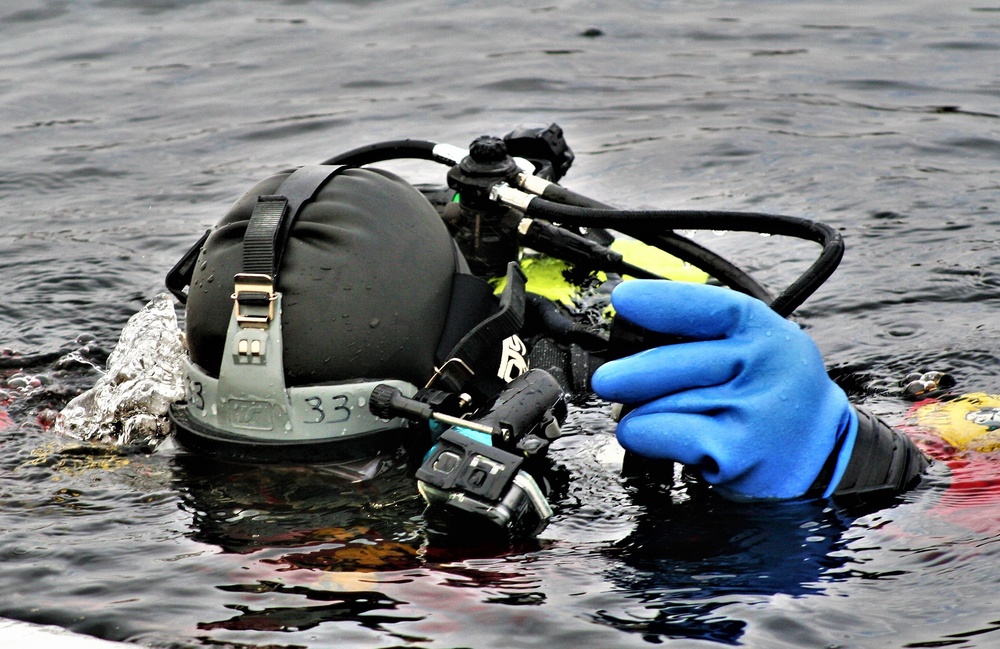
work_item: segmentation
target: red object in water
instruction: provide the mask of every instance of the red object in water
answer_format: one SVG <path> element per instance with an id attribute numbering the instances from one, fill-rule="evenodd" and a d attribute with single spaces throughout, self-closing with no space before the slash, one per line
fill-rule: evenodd
<path id="1" fill-rule="evenodd" d="M 922 408 L 935 406 L 936 400 L 927 400 L 914 405 L 899 428 L 907 433 L 926 455 L 948 466 L 951 474 L 948 485 L 928 513 L 970 531 L 982 533 L 994 533 L 1000 530 L 1000 450 L 989 450 L 961 448 L 948 441 L 956 442 L 962 437 L 948 427 L 969 426 L 974 423 L 982 429 L 984 435 L 996 428 L 994 421 L 980 422 L 984 417 L 975 418 L 981 410 L 997 410 L 991 401 L 987 407 L 975 401 L 968 404 L 958 400 L 954 412 L 945 412 L 952 417 L 941 417 L 932 421 L 943 428 L 929 425 L 918 416 Z"/>

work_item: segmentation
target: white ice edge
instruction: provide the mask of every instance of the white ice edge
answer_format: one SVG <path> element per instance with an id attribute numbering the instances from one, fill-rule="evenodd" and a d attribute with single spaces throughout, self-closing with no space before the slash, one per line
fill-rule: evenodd
<path id="1" fill-rule="evenodd" d="M 83 635 L 76 634 L 57 626 L 46 626 L 23 622 L 4 619 L 0 619 L 0 647 L 15 649 L 122 649 L 126 647 L 136 647 L 137 645 L 109 641 Z"/>

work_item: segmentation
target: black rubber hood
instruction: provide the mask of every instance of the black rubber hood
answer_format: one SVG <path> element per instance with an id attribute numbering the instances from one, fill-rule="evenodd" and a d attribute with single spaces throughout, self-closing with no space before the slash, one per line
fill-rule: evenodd
<path id="1" fill-rule="evenodd" d="M 419 191 L 394 174 L 373 168 L 349 168 L 334 176 L 300 212 L 290 229 L 275 288 L 283 294 L 282 326 L 287 387 L 362 379 L 398 378 L 421 386 L 433 372 L 435 356 L 448 315 L 457 258 L 453 243 L 437 212 Z M 274 194 L 290 170 L 261 181 L 237 201 L 206 239 L 195 267 L 186 308 L 186 331 L 191 360 L 217 378 L 233 306 L 233 276 L 241 270 L 244 235 L 258 196 Z"/>

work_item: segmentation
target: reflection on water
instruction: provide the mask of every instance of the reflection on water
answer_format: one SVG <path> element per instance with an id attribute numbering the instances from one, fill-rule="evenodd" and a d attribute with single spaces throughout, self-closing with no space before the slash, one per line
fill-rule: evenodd
<path id="1" fill-rule="evenodd" d="M 228 465 L 191 455 L 181 455 L 175 459 L 174 481 L 184 506 L 193 516 L 192 534 L 195 539 L 218 546 L 227 552 L 250 553 L 263 548 L 290 547 L 300 548 L 323 543 L 354 544 L 360 569 L 364 567 L 364 549 L 372 538 L 386 539 L 395 543 L 418 543 L 419 529 L 416 524 L 422 509 L 422 500 L 416 491 L 411 469 L 402 457 L 388 459 L 378 477 L 362 482 L 348 481 L 327 467 L 277 467 Z M 372 521 L 384 519 L 386 526 L 372 530 Z"/>
<path id="2" fill-rule="evenodd" d="M 351 622 L 373 629 L 425 620 L 426 615 L 410 615 L 414 605 L 424 607 L 408 584 L 430 578 L 449 588 L 470 589 L 483 595 L 485 605 L 547 606 L 550 594 L 543 575 L 529 573 L 531 564 L 547 562 L 546 553 L 584 552 L 569 563 L 598 569 L 597 582 L 612 590 L 617 606 L 586 612 L 595 623 L 649 638 L 698 637 L 733 643 L 742 635 L 743 623 L 717 619 L 716 609 L 725 605 L 727 596 L 821 593 L 826 573 L 845 564 L 841 535 L 848 525 L 842 514 L 813 503 L 741 507 L 703 495 L 689 498 L 645 485 L 618 484 L 624 498 L 642 507 L 625 538 L 609 543 L 592 543 L 576 550 L 551 537 L 516 548 L 491 544 L 491 539 L 466 536 L 444 547 L 427 541 L 420 518 L 421 505 L 405 466 L 390 467 L 378 480 L 361 484 L 343 482 L 316 467 L 276 468 L 217 466 L 191 456 L 176 457 L 174 479 L 185 509 L 193 515 L 191 538 L 248 556 L 266 549 L 258 563 L 273 572 L 272 578 L 218 585 L 220 591 L 239 594 L 242 602 L 287 602 L 283 605 L 225 604 L 239 613 L 236 617 L 199 622 L 198 629 L 301 631 L 325 622 Z M 633 619 L 632 598 L 642 602 L 643 619 Z M 586 514 L 575 513 L 575 525 L 588 525 Z M 577 474 L 581 489 L 589 488 L 587 476 Z M 846 571 L 833 578 L 845 579 L 853 575 Z M 305 598 L 302 607 L 286 603 Z M 583 452 L 590 444 L 575 444 Z"/>
<path id="3" fill-rule="evenodd" d="M 581 467 L 599 468 L 607 436 L 572 428 L 555 452 L 557 468 L 573 472 L 572 481 L 556 507 L 562 516 L 539 541 L 521 547 L 497 546 L 487 539 L 465 538 L 449 546 L 428 543 L 411 475 L 404 463 L 385 462 L 379 479 L 358 484 L 322 467 L 251 467 L 220 464 L 165 448 L 152 456 L 51 441 L 42 431 L 25 429 L 20 463 L 7 462 L 18 491 L 4 498 L 5 525 L 27 513 L 46 524 L 40 530 L 12 527 L 4 540 L 6 615 L 132 640 L 180 633 L 185 638 L 234 642 L 250 633 L 254 646 L 305 646 L 344 641 L 347 646 L 380 646 L 391 639 L 455 646 L 473 636 L 477 646 L 490 646 L 524 627 L 543 630 L 564 624 L 616 646 L 695 638 L 736 645 L 755 628 L 755 609 L 776 597 L 821 601 L 840 588 L 857 598 L 850 584 L 897 583 L 918 575 L 948 582 L 978 563 L 974 555 L 987 548 L 968 531 L 956 536 L 950 503 L 935 493 L 951 483 L 940 470 L 923 490 L 899 501 L 922 512 L 900 518 L 891 510 L 846 513 L 809 502 L 739 506 L 689 488 L 682 473 L 657 486 L 618 477 L 611 462 L 603 472 L 582 473 Z M 579 500 L 603 492 L 617 507 L 618 518 Z M 55 587 L 73 611 L 62 613 L 42 604 Z M 606 537 L 573 540 L 592 520 Z M 788 630 L 771 630 L 782 639 Z"/>
<path id="4" fill-rule="evenodd" d="M 996 245 L 1000 86 L 995 73 L 1000 13 L 982 4 L 892 0 L 875 4 L 652 1 L 489 6 L 451 2 L 153 1 L 15 2 L 1 8 L 0 217 L 0 275 L 4 280 L 0 322 L 0 616 L 59 625 L 84 633 L 159 647 L 646 646 L 650 644 L 778 646 L 991 646 L 996 636 L 997 530 L 996 463 L 990 451 L 962 455 L 917 424 L 896 383 L 912 371 L 948 371 L 964 392 L 1000 393 L 996 356 L 999 304 Z M 937 459 L 922 487 L 879 511 L 843 512 L 808 504 L 737 507 L 689 490 L 680 474 L 647 489 L 624 477 L 604 404 L 582 404 L 553 450 L 557 516 L 537 544 L 500 548 L 479 537 L 444 546 L 430 541 L 407 467 L 387 457 L 376 480 L 361 483 L 322 467 L 270 468 L 211 465 L 165 444 L 153 452 L 80 443 L 53 433 L 54 413 L 96 382 L 126 321 L 162 289 L 163 274 L 253 181 L 290 165 L 311 163 L 373 141 L 410 137 L 464 145 L 479 133 L 501 134 L 522 123 L 561 124 L 577 156 L 566 185 L 607 202 L 632 207 L 747 209 L 816 217 L 842 230 L 849 250 L 838 273 L 797 313 L 852 396 L 912 432 Z M 813 256 L 812 249 L 770 237 L 694 234 L 772 286 L 785 286 Z M 398 169 L 416 182 L 443 183 L 440 169 L 409 162 Z"/>

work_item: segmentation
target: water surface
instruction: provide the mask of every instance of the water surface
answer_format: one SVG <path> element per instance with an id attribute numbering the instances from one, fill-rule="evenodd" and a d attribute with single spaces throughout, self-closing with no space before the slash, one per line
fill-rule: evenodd
<path id="1" fill-rule="evenodd" d="M 410 137 L 465 145 L 480 133 L 501 134 L 520 124 L 559 122 L 578 157 L 565 184 L 604 201 L 630 207 L 750 209 L 807 216 L 840 228 L 849 248 L 839 272 L 797 313 L 855 399 L 899 423 L 911 405 L 892 388 L 911 369 L 948 370 L 965 390 L 999 391 L 997 268 L 1000 10 L 986 3 L 889 0 L 868 6 L 844 2 L 517 2 L 488 7 L 468 2 L 133 0 L 16 0 L 0 8 L 0 278 L 0 345 L 9 423 L 0 438 L 0 615 L 156 647 L 577 647 L 581 646 L 986 647 L 996 644 L 999 506 L 988 488 L 946 489 L 955 480 L 939 462 L 923 487 L 886 509 L 856 518 L 815 504 L 697 509 L 669 492 L 651 492 L 623 481 L 605 405 L 578 408 L 553 457 L 569 480 L 557 503 L 557 517 L 538 543 L 506 549 L 472 542 L 457 548 L 428 547 L 412 482 L 402 470 L 364 487 L 345 483 L 318 469 L 213 468 L 166 445 L 151 454 L 120 454 L 70 443 L 46 428 L 53 412 L 94 381 L 127 318 L 161 290 L 165 271 L 253 182 L 290 165 L 313 163 L 373 141 Z M 791 280 L 816 251 L 779 237 L 694 234 L 778 289 Z M 442 182 L 442 168 L 414 163 L 397 167 L 415 182 Z M 979 472 L 991 473 L 991 458 L 979 457 Z"/>

